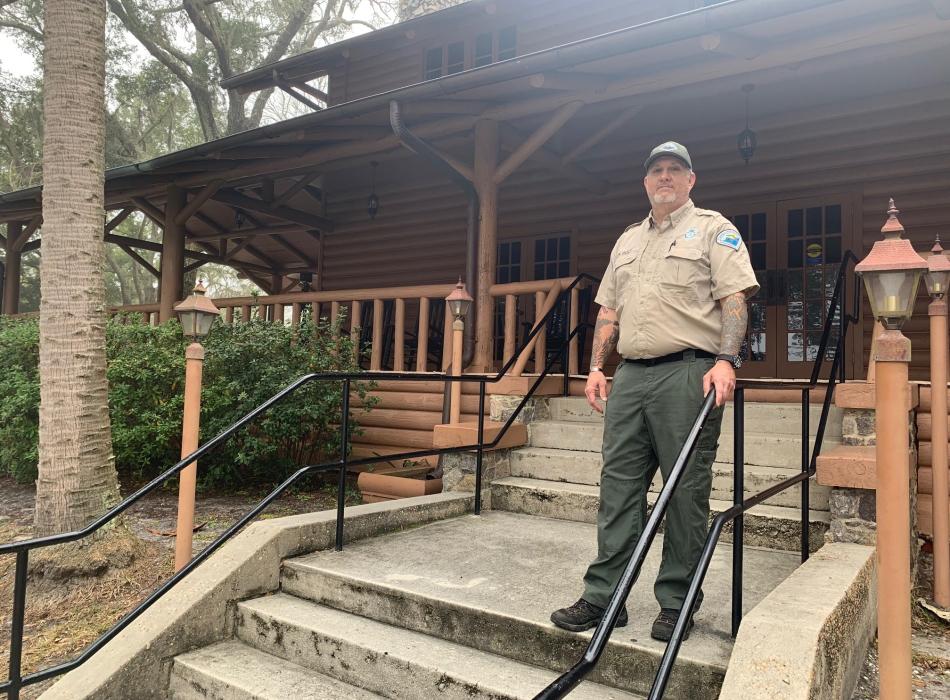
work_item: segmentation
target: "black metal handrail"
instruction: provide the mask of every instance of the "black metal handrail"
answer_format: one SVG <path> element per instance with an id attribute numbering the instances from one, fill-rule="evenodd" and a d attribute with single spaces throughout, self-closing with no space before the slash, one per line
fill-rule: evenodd
<path id="1" fill-rule="evenodd" d="M 774 383 L 738 380 L 734 401 L 734 505 L 714 518 L 677 622 L 650 691 L 649 700 L 660 700 L 664 693 L 684 635 L 692 616 L 703 581 L 721 532 L 727 522 L 734 521 L 733 554 L 732 636 L 736 635 L 741 616 L 743 514 L 749 509 L 797 484 L 802 483 L 802 561 L 807 560 L 809 548 L 809 479 L 814 475 L 817 456 L 821 446 L 836 380 L 843 377 L 843 357 L 848 326 L 857 322 L 860 309 L 860 289 L 855 285 L 851 313 L 845 312 L 843 299 L 846 293 L 846 275 L 849 264 L 857 263 L 857 257 L 848 249 L 840 263 L 810 381 Z M 746 385 L 764 389 L 784 389 L 797 388 L 802 391 L 803 425 L 802 472 L 749 498 L 744 499 L 744 391 Z M 606 647 L 620 612 L 639 575 L 642 564 L 655 538 L 670 498 L 678 483 L 713 404 L 715 391 L 714 387 L 706 397 L 668 478 L 665 482 L 628 563 L 582 658 L 571 668 L 535 696 L 534 700 L 553 700 L 564 697 L 592 670 Z M 813 452 L 809 448 L 810 391 L 817 386 L 822 364 L 839 304 L 841 308 L 839 333 Z"/>
<path id="2" fill-rule="evenodd" d="M 479 403 L 476 444 L 410 451 L 386 456 L 387 460 L 401 460 L 466 451 L 476 451 L 476 484 L 474 500 L 475 513 L 480 514 L 483 453 L 500 442 L 559 358 L 566 376 L 568 347 L 576 335 L 591 324 L 580 322 L 568 333 L 568 323 L 558 351 L 544 366 L 529 390 L 492 440 L 486 443 L 484 433 L 486 386 L 500 381 L 536 336 L 545 328 L 549 317 L 559 307 L 556 303 L 535 325 L 520 347 L 496 374 L 451 375 L 444 373 L 397 372 L 312 373 L 299 378 L 225 429 L 81 530 L 0 545 L 0 555 L 16 554 L 11 630 L 11 641 L 8 679 L 0 684 L 0 692 L 7 692 L 7 700 L 18 700 L 22 688 L 60 675 L 80 666 L 265 509 L 284 491 L 303 477 L 314 473 L 338 470 L 338 482 L 335 548 L 341 551 L 343 544 L 344 485 L 347 468 L 379 462 L 379 456 L 351 460 L 348 456 L 350 387 L 353 381 L 405 381 L 432 380 L 448 382 L 477 382 L 479 386 Z M 132 610 L 124 616 L 73 660 L 24 676 L 21 672 L 22 646 L 29 554 L 31 550 L 76 541 L 96 532 L 190 464 L 220 446 L 236 432 L 310 382 L 328 380 L 343 382 L 340 430 L 340 458 L 333 462 L 302 466 Z M 577 276 L 558 296 L 567 295 L 582 282 L 599 283 L 599 279 L 585 273 Z"/>

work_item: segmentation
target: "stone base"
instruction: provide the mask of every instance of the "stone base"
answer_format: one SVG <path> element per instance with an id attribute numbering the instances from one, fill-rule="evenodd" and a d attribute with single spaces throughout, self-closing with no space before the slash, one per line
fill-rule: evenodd
<path id="1" fill-rule="evenodd" d="M 472 452 L 446 454 L 443 458 L 443 472 L 442 479 L 444 492 L 466 492 L 475 493 L 475 482 L 476 454 Z M 482 490 L 488 489 L 493 481 L 510 475 L 509 449 L 501 449 L 483 453 Z"/>

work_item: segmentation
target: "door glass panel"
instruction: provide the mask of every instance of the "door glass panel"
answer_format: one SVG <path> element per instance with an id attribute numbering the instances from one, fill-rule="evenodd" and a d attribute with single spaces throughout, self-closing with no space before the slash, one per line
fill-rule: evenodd
<path id="1" fill-rule="evenodd" d="M 827 237 L 825 241 L 825 253 L 824 257 L 826 263 L 840 263 L 842 256 L 842 240 L 840 236 Z"/>
<path id="2" fill-rule="evenodd" d="M 787 306 L 788 330 L 800 330 L 803 326 L 803 316 L 804 308 L 802 302 L 790 302 Z"/>
<path id="3" fill-rule="evenodd" d="M 841 205 L 833 205 L 825 207 L 825 234 L 837 234 L 842 232 L 842 216 Z"/>
<path id="4" fill-rule="evenodd" d="M 759 291 L 749 300 L 750 321 L 746 337 L 740 349 L 740 356 L 746 361 L 766 362 L 767 305 L 766 301 L 768 268 L 767 213 L 763 212 L 736 213 L 729 217 L 748 248 L 751 263 L 760 287 Z"/>
<path id="5" fill-rule="evenodd" d="M 536 280 L 551 279 L 568 276 L 570 272 L 570 235 L 559 235 L 548 238 L 536 239 L 534 249 L 535 253 L 534 270 Z"/>
<path id="6" fill-rule="evenodd" d="M 787 244 L 788 248 L 788 265 L 789 269 L 799 268 L 803 267 L 803 260 L 802 241 L 799 239 L 790 239 Z"/>
<path id="7" fill-rule="evenodd" d="M 767 215 L 761 212 L 752 214 L 751 218 L 750 237 L 751 241 L 765 241 L 767 234 Z"/>
<path id="8" fill-rule="evenodd" d="M 799 362 L 803 361 L 803 334 L 799 332 L 795 333 L 787 333 L 787 346 L 788 360 L 794 362 Z"/>
<path id="9" fill-rule="evenodd" d="M 788 211 L 787 220 L 787 236 L 790 238 L 798 238 L 802 236 L 804 231 L 803 218 L 803 209 L 794 209 Z"/>
<path id="10" fill-rule="evenodd" d="M 804 299 L 803 292 L 803 274 L 801 270 L 789 270 L 787 274 L 787 287 L 788 299 L 791 301 L 801 301 Z"/>
<path id="11" fill-rule="evenodd" d="M 821 300 L 817 301 L 811 301 L 807 302 L 806 309 L 807 328 L 812 329 L 819 329 L 823 328 L 823 321 L 825 304 Z"/>
<path id="12" fill-rule="evenodd" d="M 822 232 L 822 207 L 811 207 L 806 210 L 806 234 L 810 236 L 813 235 L 820 235 Z"/>

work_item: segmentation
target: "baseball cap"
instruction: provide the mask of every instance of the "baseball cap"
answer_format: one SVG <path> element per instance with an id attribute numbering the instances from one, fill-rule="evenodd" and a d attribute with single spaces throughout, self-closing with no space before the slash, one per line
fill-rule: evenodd
<path id="1" fill-rule="evenodd" d="M 659 158 L 671 156 L 678 158 L 684 162 L 691 171 L 692 165 L 690 156 L 685 146 L 677 142 L 671 141 L 667 141 L 655 147 L 651 152 L 644 164 L 644 168 L 648 169 L 653 162 Z"/>

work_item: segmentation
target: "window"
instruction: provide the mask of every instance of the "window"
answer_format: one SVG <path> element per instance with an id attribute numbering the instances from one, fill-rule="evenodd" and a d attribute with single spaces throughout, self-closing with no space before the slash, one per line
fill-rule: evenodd
<path id="1" fill-rule="evenodd" d="M 552 279 L 570 276 L 570 235 L 559 235 L 554 237 L 535 240 L 534 257 L 534 280 Z"/>
<path id="2" fill-rule="evenodd" d="M 436 47 L 426 51 L 425 58 L 425 64 L 424 79 L 427 80 L 438 78 L 442 76 L 443 55 L 443 51 L 442 47 Z"/>
<path id="3" fill-rule="evenodd" d="M 462 72 L 465 68 L 465 46 L 464 42 L 456 42 L 448 45 L 447 50 L 447 60 L 446 75 Z"/>
<path id="4" fill-rule="evenodd" d="M 424 54 L 424 79 L 429 80 L 461 72 L 468 68 L 478 68 L 495 62 L 512 58 L 517 55 L 517 28 L 511 25 L 496 32 L 486 32 L 476 35 L 474 40 L 453 42 L 447 45 L 427 49 Z"/>
<path id="5" fill-rule="evenodd" d="M 498 55 L 497 60 L 500 61 L 512 58 L 516 56 L 516 28 L 512 26 L 500 30 L 498 34 Z"/>

